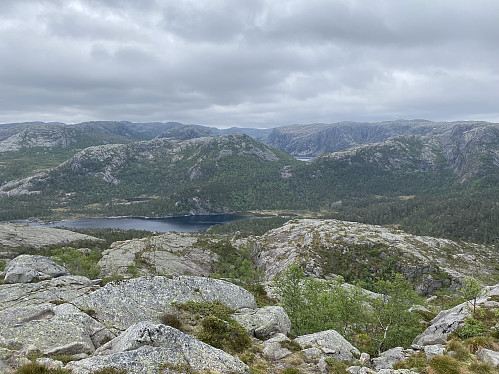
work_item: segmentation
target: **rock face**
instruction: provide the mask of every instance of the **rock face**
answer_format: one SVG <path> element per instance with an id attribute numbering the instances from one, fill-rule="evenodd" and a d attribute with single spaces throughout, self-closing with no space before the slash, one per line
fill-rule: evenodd
<path id="1" fill-rule="evenodd" d="M 289 334 L 291 327 L 291 323 L 285 310 L 279 306 L 267 306 L 257 309 L 259 310 L 245 310 L 239 313 L 231 315 L 233 316 L 231 317 L 241 324 L 251 334 L 260 339 L 267 339 L 276 333 Z"/>
<path id="2" fill-rule="evenodd" d="M 112 331 L 116 333 L 123 331 L 132 325 L 145 320 L 152 321 L 159 321 L 161 315 L 175 311 L 173 303 L 184 303 L 190 301 L 196 301 L 200 302 L 217 300 L 234 310 L 245 308 L 256 309 L 256 303 L 254 297 L 247 291 L 231 283 L 216 279 L 187 276 L 183 276 L 172 278 L 158 276 L 149 278 L 137 278 L 126 281 L 118 281 L 112 282 L 92 293 L 73 300 L 73 304 L 83 310 L 92 310 L 95 317 Z"/>
<path id="3" fill-rule="evenodd" d="M 438 133 L 452 126 L 450 123 L 434 123 L 430 121 L 419 120 L 411 121 L 400 120 L 402 121 L 371 123 L 342 122 L 331 124 L 316 124 L 285 126 L 274 129 L 267 139 L 267 143 L 286 152 L 295 156 L 317 156 L 328 153 L 332 153 L 360 145 L 381 142 L 400 135 L 417 134 L 425 134 Z"/>
<path id="4" fill-rule="evenodd" d="M 93 291 L 97 288 L 96 283 L 87 278 L 80 276 L 62 276 L 60 277 L 35 283 L 6 284 L 0 285 L 0 311 L 11 308 L 26 306 L 37 305 L 49 302 L 61 303 L 70 301 L 78 297 Z"/>
<path id="5" fill-rule="evenodd" d="M 402 231 L 384 227 L 336 220 L 323 220 L 306 219 L 289 221 L 281 227 L 270 231 L 260 237 L 256 237 L 241 241 L 240 245 L 253 246 L 253 258 L 258 268 L 265 269 L 265 279 L 269 281 L 294 262 L 302 263 L 308 276 L 323 277 L 346 269 L 341 264 L 355 263 L 361 265 L 374 276 L 378 276 L 380 265 L 393 266 L 410 281 L 417 285 L 417 291 L 424 295 L 444 286 L 456 287 L 464 276 L 488 275 L 495 274 L 494 264 L 499 261 L 499 254 L 490 247 L 469 243 L 460 243 L 449 240 L 408 234 Z"/>
<path id="6" fill-rule="evenodd" d="M 439 344 L 445 344 L 449 336 L 453 332 L 459 327 L 463 325 L 465 320 L 471 316 L 471 306 L 466 302 L 447 310 L 442 311 L 430 322 L 430 326 L 421 334 L 415 338 L 413 344 L 420 346 Z M 495 296 L 499 295 L 499 285 L 485 288 L 484 296 L 477 299 L 477 306 L 493 308 L 499 308 L 499 302 L 489 300 L 489 296 Z"/>
<path id="7" fill-rule="evenodd" d="M 331 356 L 339 360 L 352 360 L 355 356 L 360 357 L 360 351 L 351 344 L 337 332 L 334 330 L 328 330 L 320 332 L 301 336 L 293 340 L 302 346 L 310 346 L 313 348 L 317 348 L 326 355 Z"/>
<path id="8" fill-rule="evenodd" d="M 499 367 L 499 352 L 483 348 L 476 352 L 476 354 L 480 359 L 482 361 L 491 365 L 495 367 Z"/>
<path id="9" fill-rule="evenodd" d="M 44 227 L 36 226 L 18 225 L 6 223 L 0 223 L 0 245 L 2 246 L 15 248 L 21 246 L 33 247 L 38 248 L 54 244 L 61 244 L 81 240 L 99 241 L 100 239 L 87 235 L 77 233 L 67 230 Z"/>
<path id="10" fill-rule="evenodd" d="M 63 276 L 71 275 L 67 270 L 50 259 L 43 256 L 21 255 L 10 261 L 4 270 L 4 283 L 28 283 L 36 281 L 45 280 Z"/>
<path id="11" fill-rule="evenodd" d="M 393 366 L 396 362 L 405 360 L 412 355 L 415 351 L 411 349 L 405 349 L 401 347 L 397 347 L 388 350 L 380 354 L 380 356 L 372 360 L 374 368 L 378 371 L 385 370 L 389 370 L 393 369 Z"/>
<path id="12" fill-rule="evenodd" d="M 159 274 L 208 276 L 211 271 L 211 263 L 217 260 L 216 255 L 195 245 L 198 239 L 198 235 L 194 233 L 182 233 L 171 232 L 147 238 L 122 241 L 113 243 L 109 249 L 105 250 L 99 263 L 101 270 L 104 274 L 112 274 L 129 275 L 131 267 L 138 270 L 141 275 Z"/>
<path id="13" fill-rule="evenodd" d="M 113 334 L 100 323 L 70 304 L 54 305 L 49 303 L 34 306 L 11 308 L 0 312 L 0 324 L 2 336 L 6 339 L 23 345 L 32 344 L 45 355 L 64 354 L 72 355 L 84 353 L 90 354 L 105 341 L 114 338 Z"/>
<path id="14" fill-rule="evenodd" d="M 159 373 L 161 368 L 179 369 L 183 367 L 199 371 L 207 369 L 222 373 L 243 373 L 248 371 L 248 367 L 244 363 L 221 350 L 214 348 L 171 327 L 147 322 L 142 322 L 130 327 L 117 338 L 109 342 L 99 349 L 93 357 L 69 363 L 66 367 L 76 374 L 86 374 L 107 367 L 126 370 L 127 373 L 134 374 Z"/>

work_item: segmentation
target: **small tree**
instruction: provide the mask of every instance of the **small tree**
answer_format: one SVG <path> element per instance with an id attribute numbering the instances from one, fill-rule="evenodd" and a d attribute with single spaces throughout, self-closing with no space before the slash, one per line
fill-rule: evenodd
<path id="1" fill-rule="evenodd" d="M 416 314 L 409 311 L 412 305 L 419 303 L 421 299 L 413 289 L 411 284 L 400 274 L 396 273 L 390 280 L 377 280 L 374 285 L 375 288 L 381 295 L 377 297 L 373 297 L 370 303 L 372 308 L 372 312 L 368 334 L 374 342 L 374 350 L 379 354 L 386 349 L 398 346 L 408 346 L 420 331 L 419 322 L 419 318 Z"/>
<path id="2" fill-rule="evenodd" d="M 461 294 L 466 301 L 468 301 L 468 305 L 471 305 L 472 312 L 473 318 L 475 317 L 477 300 L 483 293 L 483 288 L 481 283 L 476 279 L 472 277 L 467 277 L 464 281 L 461 290 Z"/>

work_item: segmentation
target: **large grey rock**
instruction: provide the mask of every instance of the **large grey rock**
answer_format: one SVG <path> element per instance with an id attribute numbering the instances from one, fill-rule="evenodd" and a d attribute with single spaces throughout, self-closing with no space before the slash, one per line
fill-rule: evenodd
<path id="1" fill-rule="evenodd" d="M 355 374 L 376 374 L 377 372 L 367 367 L 355 366 L 351 366 L 346 369 L 346 370 L 348 373 Z"/>
<path id="2" fill-rule="evenodd" d="M 383 369 L 391 370 L 396 362 L 405 360 L 415 352 L 414 350 L 410 349 L 405 349 L 401 347 L 395 347 L 384 352 L 380 354 L 380 356 L 371 360 L 375 369 L 375 370 L 379 371 Z"/>
<path id="3" fill-rule="evenodd" d="M 413 342 L 413 344 L 421 346 L 439 344 L 445 344 L 451 333 L 455 331 L 458 327 L 462 326 L 467 318 L 471 317 L 471 306 L 468 301 L 447 310 L 442 311 L 430 322 L 430 326 L 421 334 L 417 336 Z M 499 284 L 497 285 L 485 287 L 483 291 L 483 296 L 479 297 L 476 301 L 477 306 L 493 308 L 499 308 L 499 303 L 489 299 L 489 297 L 499 295 Z"/>
<path id="4" fill-rule="evenodd" d="M 37 306 L 13 308 L 0 312 L 0 325 L 3 337 L 24 345 L 32 345 L 44 354 L 48 355 L 55 354 L 67 354 L 71 355 L 83 353 L 91 353 L 98 347 L 108 340 L 114 338 L 113 334 L 100 323 L 70 304 L 64 304 L 56 306 L 52 304 L 42 304 Z"/>
<path id="5" fill-rule="evenodd" d="M 264 356 L 273 360 L 279 360 L 292 354 L 292 352 L 286 348 L 282 347 L 281 342 L 289 339 L 283 333 L 278 333 L 263 343 L 264 347 L 262 352 Z"/>
<path id="6" fill-rule="evenodd" d="M 163 234 L 145 238 L 114 242 L 109 249 L 103 252 L 99 265 L 103 274 L 120 274 L 126 276 L 130 273 L 130 266 L 134 266 L 142 275 L 157 274 L 208 276 L 211 272 L 211 264 L 217 260 L 217 255 L 208 250 L 196 247 L 199 237 L 197 233 L 183 233 L 169 232 Z M 137 261 L 139 257 L 141 261 Z"/>
<path id="7" fill-rule="evenodd" d="M 79 276 L 62 276 L 60 277 L 36 283 L 28 283 L 6 284 L 0 285 L 0 311 L 10 308 L 41 304 L 46 303 L 51 301 L 58 302 L 70 301 L 80 296 L 93 291 L 98 288 L 93 281 L 85 277 Z"/>
<path id="8" fill-rule="evenodd" d="M 499 352 L 493 350 L 482 348 L 475 353 L 480 359 L 483 362 L 491 365 L 495 367 L 499 367 Z"/>
<path id="9" fill-rule="evenodd" d="M 157 276 L 159 277 L 144 277 L 123 281 L 112 282 L 92 293 L 73 300 L 73 304 L 82 309 L 93 310 L 95 317 L 112 331 L 116 333 L 126 330 L 130 326 L 142 321 L 152 321 L 159 322 L 160 317 L 166 313 L 171 313 L 175 311 L 174 303 L 185 303 L 189 301 L 195 301 L 200 302 L 217 300 L 234 310 L 245 308 L 256 309 L 256 303 L 252 294 L 240 287 L 225 281 L 207 278 L 184 276 L 172 278 Z"/>
<path id="10" fill-rule="evenodd" d="M 66 269 L 49 258 L 43 256 L 33 255 L 20 255 L 9 262 L 4 270 L 4 283 L 26 283 L 54 278 L 62 276 L 67 276 L 71 274 Z"/>
<path id="11" fill-rule="evenodd" d="M 204 370 L 210 370 L 222 373 L 244 373 L 248 371 L 248 367 L 244 363 L 223 351 L 210 346 L 169 326 L 147 322 L 142 322 L 128 328 L 125 332 L 115 339 L 109 342 L 96 352 L 95 356 L 83 360 L 70 362 L 65 368 L 71 369 L 74 374 L 87 374 L 106 367 L 126 370 L 128 374 L 144 374 L 161 373 L 159 369 L 181 367 L 199 371 Z"/>
<path id="12" fill-rule="evenodd" d="M 67 230 L 36 226 L 19 225 L 7 223 L 2 223 L 0 226 L 0 246 L 11 247 L 13 248 L 23 246 L 39 248 L 49 245 L 66 243 L 79 240 L 86 240 L 98 241 L 102 240 L 88 235 L 77 233 Z"/>
<path id="13" fill-rule="evenodd" d="M 254 310 L 245 310 L 239 313 L 233 314 L 232 317 L 244 327 L 247 329 L 250 334 L 260 339 L 267 339 L 277 333 L 281 333 L 285 334 L 290 333 L 291 323 L 285 310 L 280 306 L 267 306 Z"/>
<path id="14" fill-rule="evenodd" d="M 360 356 L 360 351 L 350 343 L 342 336 L 334 330 L 328 330 L 320 332 L 301 336 L 293 340 L 303 346 L 310 346 L 318 348 L 324 353 L 339 360 L 352 360 L 356 356 Z"/>
<path id="15" fill-rule="evenodd" d="M 427 361 L 428 360 L 435 356 L 442 355 L 444 354 L 446 350 L 445 346 L 440 344 L 435 344 L 437 345 L 430 345 L 424 346 L 424 350 Z"/>
<path id="16" fill-rule="evenodd" d="M 413 342 L 413 344 L 422 346 L 440 344 L 445 344 L 451 333 L 455 331 L 458 327 L 462 325 L 465 319 L 471 316 L 471 312 L 466 302 L 449 309 L 442 311 L 430 322 L 430 326 L 421 334 L 417 336 Z"/>

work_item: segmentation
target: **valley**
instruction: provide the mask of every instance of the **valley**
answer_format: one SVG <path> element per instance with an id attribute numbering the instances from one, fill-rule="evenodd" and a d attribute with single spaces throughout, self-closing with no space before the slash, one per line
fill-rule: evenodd
<path id="1" fill-rule="evenodd" d="M 49 373 L 173 373 L 217 373 L 290 374 L 306 373 L 438 374 L 443 362 L 458 373 L 498 373 L 490 358 L 498 355 L 499 211 L 499 124 L 481 122 L 436 122 L 418 120 L 408 121 L 298 125 L 264 130 L 234 128 L 222 130 L 204 126 L 167 123 L 93 122 L 71 125 L 56 123 L 0 124 L 0 372 L 20 374 L 23 368 L 50 367 Z M 8 221 L 54 221 L 90 219 L 90 226 L 70 229 L 13 224 Z M 171 226 L 164 230 L 141 224 L 148 220 L 180 221 L 202 230 Z M 109 216 L 127 223 L 123 227 L 103 228 Z M 214 219 L 243 213 L 244 219 Z"/>

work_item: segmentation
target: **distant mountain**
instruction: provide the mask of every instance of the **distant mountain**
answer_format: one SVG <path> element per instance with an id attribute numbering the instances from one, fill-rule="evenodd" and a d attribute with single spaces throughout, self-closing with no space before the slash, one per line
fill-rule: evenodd
<path id="1" fill-rule="evenodd" d="M 312 157 L 343 150 L 360 145 L 381 142 L 400 135 L 438 135 L 457 125 L 477 126 L 488 124 L 484 122 L 433 122 L 425 120 L 400 120 L 394 121 L 371 123 L 345 122 L 330 124 L 316 124 L 287 126 L 274 128 L 265 142 L 294 156 L 307 156 Z"/>
<path id="2" fill-rule="evenodd" d="M 263 208 L 270 201 L 279 201 L 281 170 L 287 165 L 299 165 L 298 161 L 282 152 L 258 142 L 246 135 L 240 133 L 226 136 L 191 139 L 185 141 L 168 138 L 158 138 L 151 141 L 88 147 L 51 171 L 35 176 L 7 183 L 0 187 L 0 195 L 7 197 L 26 197 L 33 209 L 37 206 L 48 215 L 52 209 L 69 209 L 73 211 L 88 211 L 94 209 L 109 214 L 164 215 L 174 213 L 193 214 L 234 211 L 252 207 Z M 141 204 L 129 203 L 141 199 Z"/>
<path id="3" fill-rule="evenodd" d="M 159 216 L 171 214 L 197 214 L 260 209 L 280 209 L 318 212 L 324 216 L 367 223 L 400 225 L 413 233 L 476 241 L 499 242 L 499 125 L 483 122 L 457 122 L 438 125 L 424 121 L 408 121 L 403 134 L 376 143 L 359 145 L 345 150 L 323 155 L 305 163 L 241 133 L 219 136 L 203 136 L 216 131 L 202 126 L 173 124 L 161 136 L 149 141 L 133 141 L 145 133 L 133 130 L 134 123 L 88 123 L 60 128 L 55 125 L 36 126 L 38 148 L 28 148 L 15 152 L 4 152 L 0 171 L 9 176 L 0 181 L 0 220 L 33 217 L 66 217 L 71 214 L 86 215 L 132 215 Z M 123 143 L 94 146 L 78 151 L 74 144 L 84 144 L 74 132 L 84 130 L 102 141 L 115 138 Z M 400 124 L 386 123 L 379 127 L 386 135 L 400 130 Z M 15 144 L 32 145 L 34 138 L 17 136 Z M 360 130 L 364 125 L 343 125 L 336 126 L 344 131 L 350 127 Z M 47 153 L 34 154 L 41 151 L 40 144 L 47 146 Z M 19 134 L 29 134 L 25 128 Z"/>

